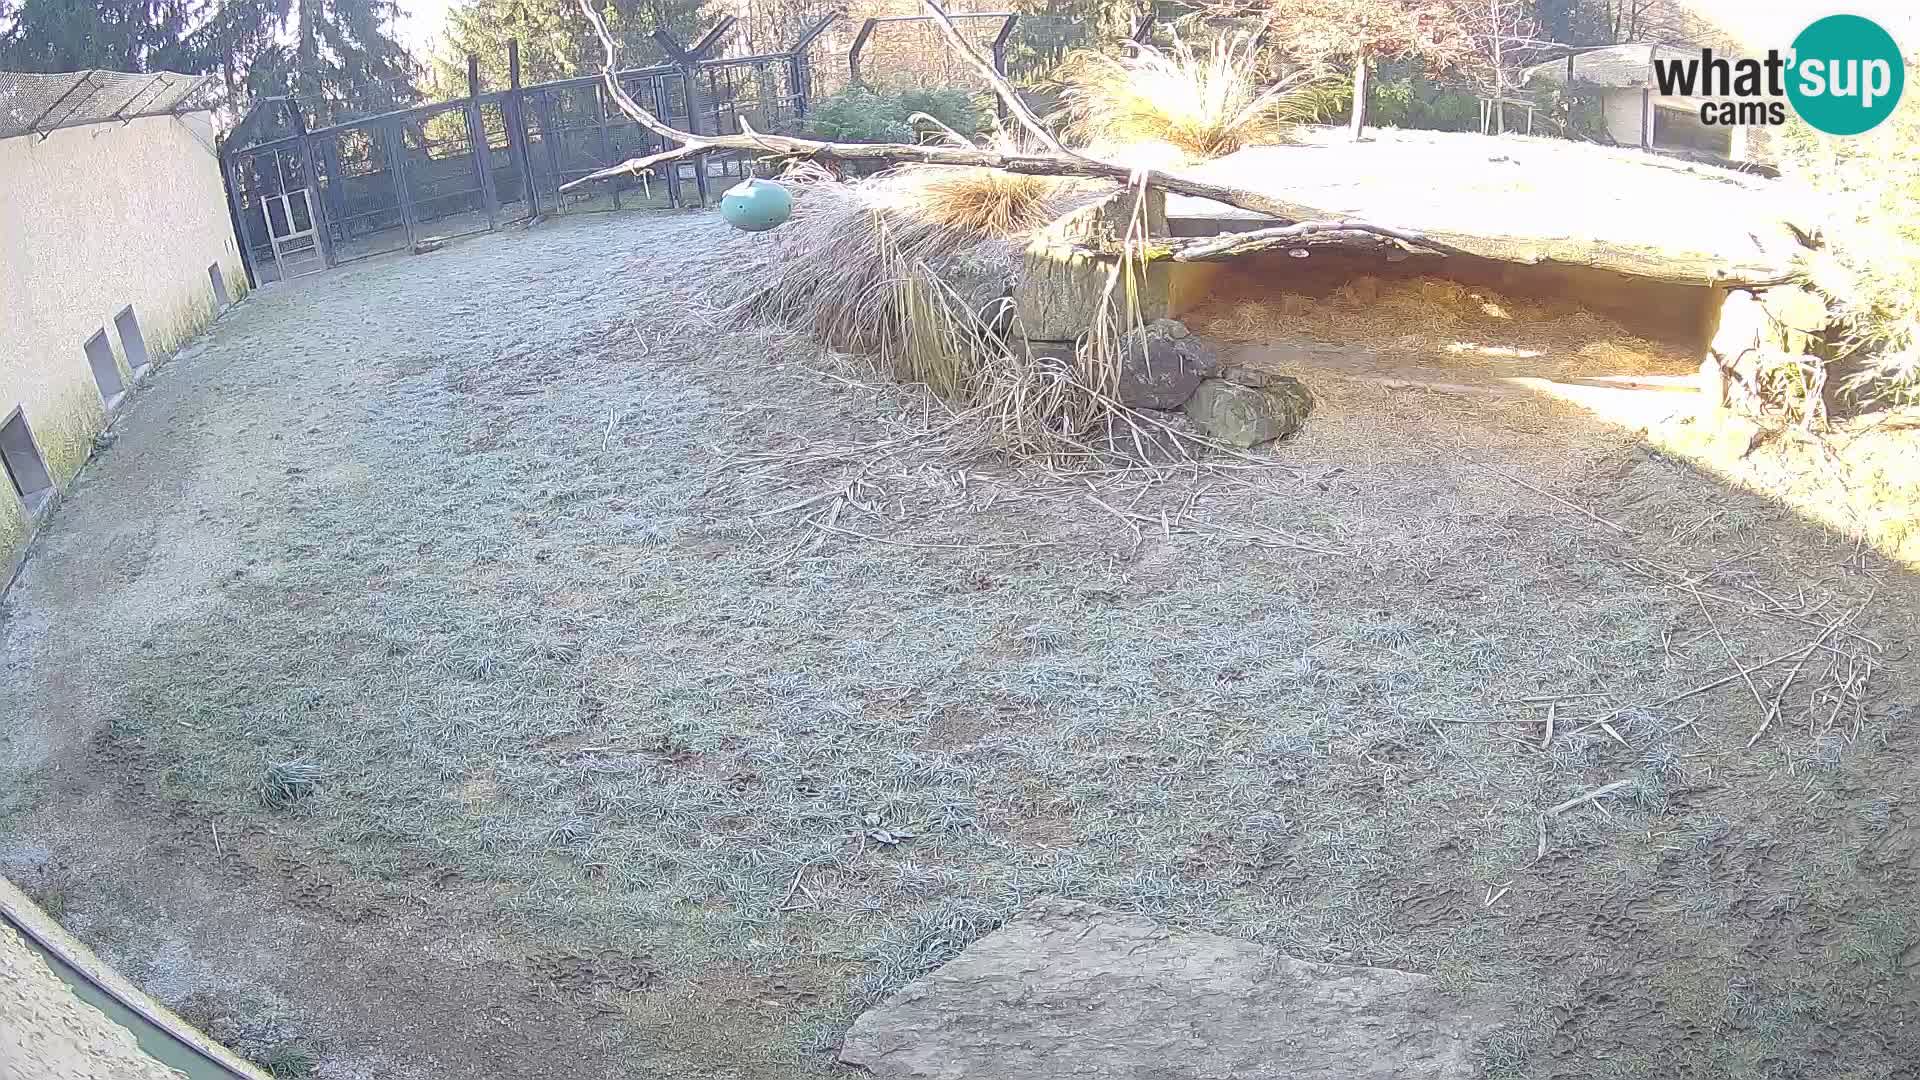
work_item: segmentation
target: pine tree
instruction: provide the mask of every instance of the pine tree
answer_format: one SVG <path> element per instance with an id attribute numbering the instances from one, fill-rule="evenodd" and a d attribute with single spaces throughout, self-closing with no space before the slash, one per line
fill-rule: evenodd
<path id="1" fill-rule="evenodd" d="M 478 56 L 483 83 L 492 88 L 508 84 L 508 40 L 519 39 L 523 84 L 590 74 L 604 63 L 602 44 L 574 0 L 468 0 L 449 10 L 444 44 L 433 60 L 435 84 L 443 94 L 465 94 L 467 55 Z M 642 67 L 662 62 L 665 55 L 651 36 L 654 29 L 665 29 L 683 44 L 690 44 L 707 28 L 701 14 L 704 0 L 602 0 L 601 14 L 620 47 L 619 60 L 621 67 Z"/>
<path id="2" fill-rule="evenodd" d="M 178 69 L 178 65 L 191 62 L 183 42 L 188 26 L 200 18 L 207 4 L 193 0 L 27 0 L 11 8 L 0 3 L 0 71 L 57 72 L 92 68 L 136 72 Z"/>
<path id="3" fill-rule="evenodd" d="M 0 20 L 0 70 L 54 72 L 93 68 L 132 72 L 167 71 L 220 74 L 229 98 L 237 104 L 255 97 L 292 93 L 313 125 L 398 107 L 417 101 L 417 65 L 390 31 L 399 10 L 395 0 L 24 0 Z"/>

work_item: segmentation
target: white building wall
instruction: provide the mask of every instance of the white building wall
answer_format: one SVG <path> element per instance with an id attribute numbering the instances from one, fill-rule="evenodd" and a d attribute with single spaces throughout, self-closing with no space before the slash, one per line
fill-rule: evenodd
<path id="1" fill-rule="evenodd" d="M 1624 146 L 1640 146 L 1642 138 L 1642 112 L 1644 107 L 1642 90 L 1635 88 L 1609 88 L 1602 92 L 1602 117 L 1605 128 L 1610 138 L 1617 144 Z"/>
<path id="2" fill-rule="evenodd" d="M 57 487 L 64 487 L 87 459 L 94 435 L 105 427 L 105 409 L 81 348 L 90 335 L 105 328 L 125 380 L 132 385 L 123 343 L 114 325 L 115 314 L 132 304 L 153 359 L 161 359 L 205 326 L 215 314 L 208 265 L 220 264 L 231 299 L 245 292 L 246 280 L 230 224 L 209 113 L 97 124 L 0 140 L 0 420 L 20 405 Z M 23 547 L 32 524 L 12 485 L 0 480 L 0 587 Z"/>

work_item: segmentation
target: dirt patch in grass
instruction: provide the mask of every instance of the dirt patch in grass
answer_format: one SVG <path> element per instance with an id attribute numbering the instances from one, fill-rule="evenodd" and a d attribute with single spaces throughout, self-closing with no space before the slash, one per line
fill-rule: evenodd
<path id="1" fill-rule="evenodd" d="M 1911 576 L 1574 409 L 1528 401 L 1475 401 L 1324 378 L 1314 419 L 1262 469 L 1068 479 L 938 451 L 912 394 L 857 386 L 785 335 L 720 331 L 696 316 L 704 277 L 664 301 L 632 292 L 666 253 L 710 252 L 709 274 L 755 249 L 702 216 L 562 222 L 264 291 L 134 404 L 115 447 L 66 503 L 7 604 L 0 711 L 29 720 L 7 732 L 0 848 L 7 872 L 61 892 L 74 928 L 164 1001 L 203 1000 L 315 1055 L 324 1076 L 799 1075 L 822 1073 L 850 1016 L 1045 894 L 1264 941 L 1303 958 L 1429 970 L 1514 1017 L 1486 1049 L 1492 1074 L 1586 1076 L 1602 1057 L 1624 1076 L 1877 1072 L 1913 1056 L 1914 737 L 1907 717 L 1917 593 Z M 1775 720 L 1758 703 L 1830 620 L 1859 609 L 1798 672 Z M 317 770 L 297 799 L 262 799 L 268 769 L 297 760 Z M 104 536 L 151 535 L 149 568 L 132 581 Z M 1621 779 L 1629 786 L 1553 817 L 1540 854 L 1543 810 Z M 1168 524 L 1137 533 L 1089 496 Z"/>

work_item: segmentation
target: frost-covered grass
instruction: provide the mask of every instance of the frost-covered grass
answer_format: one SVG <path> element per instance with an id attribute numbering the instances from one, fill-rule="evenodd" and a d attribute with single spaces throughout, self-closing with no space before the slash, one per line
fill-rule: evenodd
<path id="1" fill-rule="evenodd" d="M 1801 778 L 1817 742 L 1798 714 L 1746 751 L 1759 715 L 1744 686 L 1614 715 L 1618 740 L 1586 722 L 1731 673 L 1691 598 L 1629 569 L 1642 558 L 1792 595 L 1771 564 L 1721 562 L 1792 523 L 1577 417 L 1330 384 L 1314 388 L 1321 412 L 1271 469 L 1069 479 L 939 449 L 912 394 L 863 390 L 818 372 L 819 356 L 781 334 L 723 331 L 701 317 L 699 278 L 664 298 L 639 288 L 667 252 L 711 251 L 711 274 L 755 249 L 697 217 L 566 222 L 323 279 L 222 344 L 221 390 L 263 418 L 248 442 L 215 450 L 240 479 L 214 501 L 239 524 L 201 596 L 158 612 L 104 675 L 127 691 L 106 739 L 154 776 L 170 805 L 329 855 L 370 880 L 428 859 L 488 888 L 461 894 L 462 918 L 561 943 L 644 952 L 671 981 L 717 966 L 814 970 L 831 993 L 767 1037 L 792 1053 L 832 1040 L 851 1013 L 946 958 L 1036 896 L 1063 896 L 1256 939 L 1302 957 L 1435 971 L 1461 991 L 1532 1000 L 1588 992 L 1561 978 L 1569 959 L 1672 955 L 1671 935 L 1724 944 L 1730 903 L 1778 882 L 1731 881 L 1717 862 L 1674 876 L 1666 849 L 1694 852 L 1696 816 L 1812 837 L 1805 784 L 1871 786 L 1876 719 L 1827 773 Z M 1717 623 L 1751 663 L 1806 643 L 1807 628 L 1725 608 Z M 1622 778 L 1631 792 L 1554 818 L 1549 859 L 1537 862 L 1541 810 Z M 1178 523 L 1288 532 L 1334 555 L 1224 541 Z M 1624 523 L 1629 541 L 1489 470 L 1486 461 Z M 1880 971 L 1908 923 L 1898 915 L 1846 947 Z M 1841 910 L 1858 884 L 1823 862 L 1805 902 Z M 1609 937 L 1622 890 L 1652 904 L 1634 944 Z M 1551 743 L 1524 697 L 1567 694 Z M 1637 1032 L 1647 1015 L 1595 1005 L 1602 1030 Z M 1850 604 L 1866 587 L 1832 578 L 1801 585 Z M 1132 530 L 1087 496 L 1169 525 Z M 1747 956 L 1755 979 L 1780 973 Z"/>

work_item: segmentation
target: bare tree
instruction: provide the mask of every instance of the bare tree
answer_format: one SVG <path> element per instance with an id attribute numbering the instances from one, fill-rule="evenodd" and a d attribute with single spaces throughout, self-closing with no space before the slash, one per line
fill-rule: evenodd
<path id="1" fill-rule="evenodd" d="M 1469 43 L 1457 8 L 1451 0 L 1270 0 L 1268 7 L 1269 37 L 1279 48 L 1297 60 L 1314 66 L 1333 62 L 1350 64 L 1353 72 L 1354 98 L 1348 124 L 1351 136 L 1358 140 L 1364 128 L 1369 66 L 1378 61 L 1418 57 L 1438 66 L 1450 65 L 1468 52 Z"/>
<path id="2" fill-rule="evenodd" d="M 1536 6 L 1533 0 L 1454 0 L 1454 15 L 1458 22 L 1467 47 L 1460 61 L 1464 71 L 1478 83 L 1492 103 L 1494 134 L 1505 132 L 1504 102 L 1509 86 L 1508 74 L 1528 52 L 1553 44 L 1543 33 L 1536 17 Z"/>

